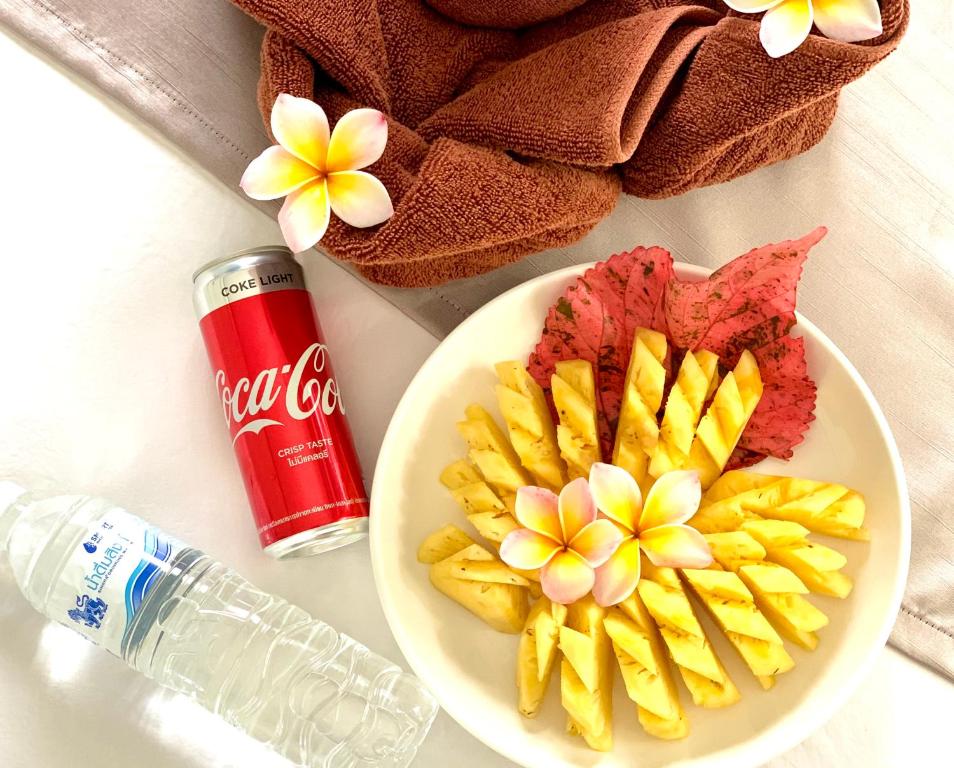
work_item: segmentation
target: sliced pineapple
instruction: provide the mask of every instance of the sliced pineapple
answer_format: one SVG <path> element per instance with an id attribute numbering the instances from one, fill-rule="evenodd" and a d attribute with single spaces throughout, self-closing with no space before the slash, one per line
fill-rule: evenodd
<path id="1" fill-rule="evenodd" d="M 639 596 L 635 594 L 609 612 L 603 622 L 611 639 L 629 698 L 636 702 L 638 719 L 646 732 L 658 738 L 669 739 L 683 738 L 688 734 L 689 724 L 680 703 L 664 644 L 655 623 Z"/>
<path id="2" fill-rule="evenodd" d="M 737 520 L 755 516 L 798 523 L 813 532 L 854 540 L 869 540 L 869 533 L 863 526 L 865 515 L 865 503 L 862 495 L 840 484 L 788 477 L 764 475 L 736 470 L 724 474 L 708 491 L 702 505 L 710 516 L 715 513 L 723 517 L 734 514 Z"/>
<path id="3" fill-rule="evenodd" d="M 638 482 L 645 496 L 650 485 L 649 462 L 659 436 L 657 413 L 661 406 L 666 376 L 665 361 L 668 349 L 668 344 L 665 335 L 645 328 L 637 328 L 626 375 L 613 455 L 613 463 L 627 470 Z"/>
<path id="4" fill-rule="evenodd" d="M 799 578 L 787 568 L 779 564 L 765 561 L 766 550 L 745 530 L 724 533 L 708 534 L 705 538 L 716 561 L 723 567 L 736 573 L 752 593 L 759 609 L 782 636 L 809 650 L 817 648 L 818 638 L 815 632 L 829 623 L 826 615 L 804 597 L 809 591 Z"/>
<path id="5" fill-rule="evenodd" d="M 519 527 L 511 512 L 485 481 L 479 471 L 466 460 L 460 460 L 446 467 L 440 477 L 441 481 L 450 491 L 455 500 L 465 513 L 480 535 L 492 543 L 498 544 L 511 532 Z"/>
<path id="6" fill-rule="evenodd" d="M 588 476 L 591 465 L 600 460 L 595 383 L 592 365 L 584 360 L 558 361 L 551 382 L 551 390 L 560 423 L 557 427 L 557 439 L 561 455 L 566 464 L 570 480 Z"/>
<path id="7" fill-rule="evenodd" d="M 417 558 L 420 563 L 427 564 L 433 564 L 450 557 L 476 543 L 464 531 L 452 524 L 448 524 L 429 535 L 419 546 Z"/>
<path id="8" fill-rule="evenodd" d="M 776 675 L 786 672 L 794 666 L 794 662 L 785 649 L 781 638 L 756 605 L 754 597 L 737 574 L 727 570 L 699 569 L 683 569 L 681 573 L 765 689 L 772 687 Z"/>
<path id="9" fill-rule="evenodd" d="M 689 458 L 685 466 L 699 471 L 702 486 L 705 490 L 716 481 L 729 459 L 762 394 L 763 387 L 754 356 L 746 350 L 742 354 L 734 370 L 727 375 L 717 389 L 712 402 L 699 424 L 689 452 Z"/>
<path id="10" fill-rule="evenodd" d="M 507 567 L 492 554 L 478 544 L 470 544 L 457 552 L 431 565 L 429 575 L 432 584 L 440 591 L 466 608 L 499 632 L 515 634 L 522 630 L 528 614 L 528 591 L 526 587 L 510 583 L 494 583 L 460 578 L 458 574 L 462 563 L 485 562 L 496 563 L 503 568 Z"/>
<path id="11" fill-rule="evenodd" d="M 519 458 L 502 430 L 490 414 L 482 407 L 476 404 L 472 404 L 465 409 L 466 419 L 457 423 L 457 427 L 468 446 L 470 459 L 491 488 L 512 512 L 516 489 L 533 483 L 531 475 L 521 466 Z"/>
<path id="12" fill-rule="evenodd" d="M 519 641 L 518 654 L 517 679 L 519 710 L 525 717 L 532 718 L 537 715 L 548 687 L 557 654 L 560 627 L 565 623 L 567 612 L 565 606 L 554 603 L 542 595 L 531 607 Z"/>
<path id="13" fill-rule="evenodd" d="M 781 634 L 807 650 L 813 650 L 818 644 L 817 631 L 828 624 L 827 616 L 803 596 L 809 591 L 803 582 L 789 569 L 776 563 L 766 562 L 741 566 L 738 571 L 739 576 L 752 592 L 760 609 Z"/>
<path id="14" fill-rule="evenodd" d="M 511 442 L 524 467 L 531 473 L 537 485 L 557 491 L 567 483 L 566 467 L 560 455 L 555 429 L 543 391 L 521 363 L 514 361 L 500 362 L 495 366 L 500 382 L 496 388 L 499 407 L 507 425 Z"/>
<path id="15" fill-rule="evenodd" d="M 685 465 L 710 387 L 718 376 L 718 357 L 712 353 L 704 350 L 697 353 L 687 352 L 680 367 L 679 372 L 668 396 L 657 443 L 653 450 L 649 473 L 654 478 Z"/>
<path id="16" fill-rule="evenodd" d="M 577 730 L 591 748 L 598 751 L 612 750 L 612 687 L 613 681 L 612 658 L 612 645 L 603 623 L 607 611 L 595 603 L 591 595 L 568 606 L 566 624 L 560 628 L 560 648 L 564 655 L 561 665 L 561 700 L 568 714 L 568 731 Z"/>
<path id="17" fill-rule="evenodd" d="M 831 548 L 808 541 L 806 537 L 809 532 L 806 528 L 794 522 L 773 520 L 755 520 L 743 523 L 743 530 L 753 536 L 767 550 L 767 559 L 790 569 L 812 592 L 833 597 L 844 598 L 849 594 L 853 586 L 851 579 L 840 571 L 847 562 L 846 556 Z"/>
<path id="18" fill-rule="evenodd" d="M 637 589 L 639 596 L 659 628 L 660 633 L 696 705 L 710 708 L 727 706 L 739 700 L 740 694 L 716 655 L 701 626 L 676 571 L 670 568 L 656 568 L 644 556 L 641 567 L 641 577 Z"/>
<path id="19" fill-rule="evenodd" d="M 451 575 L 461 580 L 497 584 L 509 584 L 524 587 L 529 587 L 529 580 L 499 560 L 477 560 L 462 559 L 451 561 L 451 566 L 448 570 Z"/>

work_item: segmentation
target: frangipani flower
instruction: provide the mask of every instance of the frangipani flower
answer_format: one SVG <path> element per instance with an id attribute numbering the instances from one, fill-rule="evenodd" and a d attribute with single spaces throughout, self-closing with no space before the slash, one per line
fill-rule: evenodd
<path id="1" fill-rule="evenodd" d="M 640 577 L 640 554 L 642 550 L 655 566 L 679 568 L 704 568 L 711 564 L 713 558 L 708 545 L 701 533 L 685 524 L 697 511 L 701 498 L 701 488 L 698 472 L 680 469 L 663 474 L 656 480 L 643 503 L 639 487 L 631 475 L 623 469 L 606 463 L 594 463 L 589 472 L 589 486 L 599 511 L 619 527 L 624 539 L 613 555 L 597 569 L 593 593 L 597 603 L 603 606 L 611 606 L 623 601 L 634 592 Z"/>
<path id="2" fill-rule="evenodd" d="M 530 486 L 519 488 L 516 499 L 515 516 L 522 526 L 506 536 L 501 545 L 500 556 L 510 566 L 526 570 L 541 569 L 541 583 L 544 594 L 553 602 L 567 604 L 575 602 L 591 591 L 595 581 L 595 569 L 605 564 L 623 539 L 623 534 L 611 521 L 597 518 L 597 509 L 585 478 L 578 478 L 564 487 L 558 496 L 546 489 Z"/>
<path id="3" fill-rule="evenodd" d="M 363 228 L 380 224 L 394 214 L 388 191 L 377 178 L 359 170 L 377 161 L 382 155 L 387 139 L 387 120 L 380 111 L 372 109 L 357 109 L 344 114 L 330 134 L 327 117 L 321 107 L 312 101 L 282 93 L 276 100 L 271 113 L 271 131 L 278 143 L 270 147 L 250 163 L 239 185 L 249 197 L 259 200 L 269 200 L 287 196 L 278 217 L 283 235 L 289 247 L 296 252 L 307 250 L 320 240 L 328 228 L 331 210 L 348 225 Z"/>
<path id="4" fill-rule="evenodd" d="M 881 11 L 877 0 L 723 0 L 729 7 L 741 13 L 765 13 L 760 26 L 760 40 L 769 56 L 776 58 L 786 55 L 797 48 L 808 36 L 814 24 L 826 37 L 845 42 L 855 42 L 876 37 L 882 33 Z"/>

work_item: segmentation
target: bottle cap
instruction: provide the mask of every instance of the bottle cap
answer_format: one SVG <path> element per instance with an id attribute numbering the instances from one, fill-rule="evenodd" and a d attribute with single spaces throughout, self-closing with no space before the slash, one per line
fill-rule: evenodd
<path id="1" fill-rule="evenodd" d="M 26 493 L 26 489 L 14 482 L 6 480 L 0 480 L 0 514 L 10 506 L 21 496 Z"/>

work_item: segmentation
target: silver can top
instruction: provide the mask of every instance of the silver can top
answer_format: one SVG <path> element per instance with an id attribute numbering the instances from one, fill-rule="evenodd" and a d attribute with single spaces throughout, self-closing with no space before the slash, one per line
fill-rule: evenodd
<path id="1" fill-rule="evenodd" d="M 208 314 L 231 303 L 265 293 L 284 290 L 306 290 L 303 272 L 290 250 L 283 246 L 272 245 L 250 248 L 213 260 L 199 268 L 193 275 L 194 290 L 193 297 L 195 309 L 200 320 Z"/>

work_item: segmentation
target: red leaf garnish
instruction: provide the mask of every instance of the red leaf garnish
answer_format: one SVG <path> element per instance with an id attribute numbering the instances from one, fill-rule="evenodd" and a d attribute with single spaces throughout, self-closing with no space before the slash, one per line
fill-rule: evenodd
<path id="1" fill-rule="evenodd" d="M 820 227 L 800 239 L 754 249 L 723 266 L 706 279 L 696 282 L 673 280 L 668 284 L 665 300 L 666 328 L 674 347 L 694 350 L 707 349 L 719 355 L 724 365 L 731 367 L 745 348 L 753 351 L 786 335 L 795 322 L 796 289 L 808 250 L 824 236 L 827 230 Z"/>
<path id="2" fill-rule="evenodd" d="M 808 250 L 826 234 L 822 226 L 802 238 L 755 249 L 720 268 L 704 281 L 682 281 L 674 277 L 671 254 L 660 248 L 640 248 L 613 256 L 589 270 L 550 308 L 540 342 L 530 357 L 529 372 L 549 394 L 551 376 L 558 360 L 585 359 L 593 363 L 597 388 L 601 446 L 606 459 L 611 455 L 626 370 L 636 327 L 648 327 L 668 334 L 677 361 L 687 349 L 708 349 L 719 354 L 723 367 L 732 368 L 743 349 L 750 349 L 757 357 L 765 391 L 729 463 L 729 469 L 752 465 L 768 455 L 789 459 L 814 417 L 816 386 L 807 373 L 803 341 L 788 335 L 795 322 L 796 288 Z"/>

